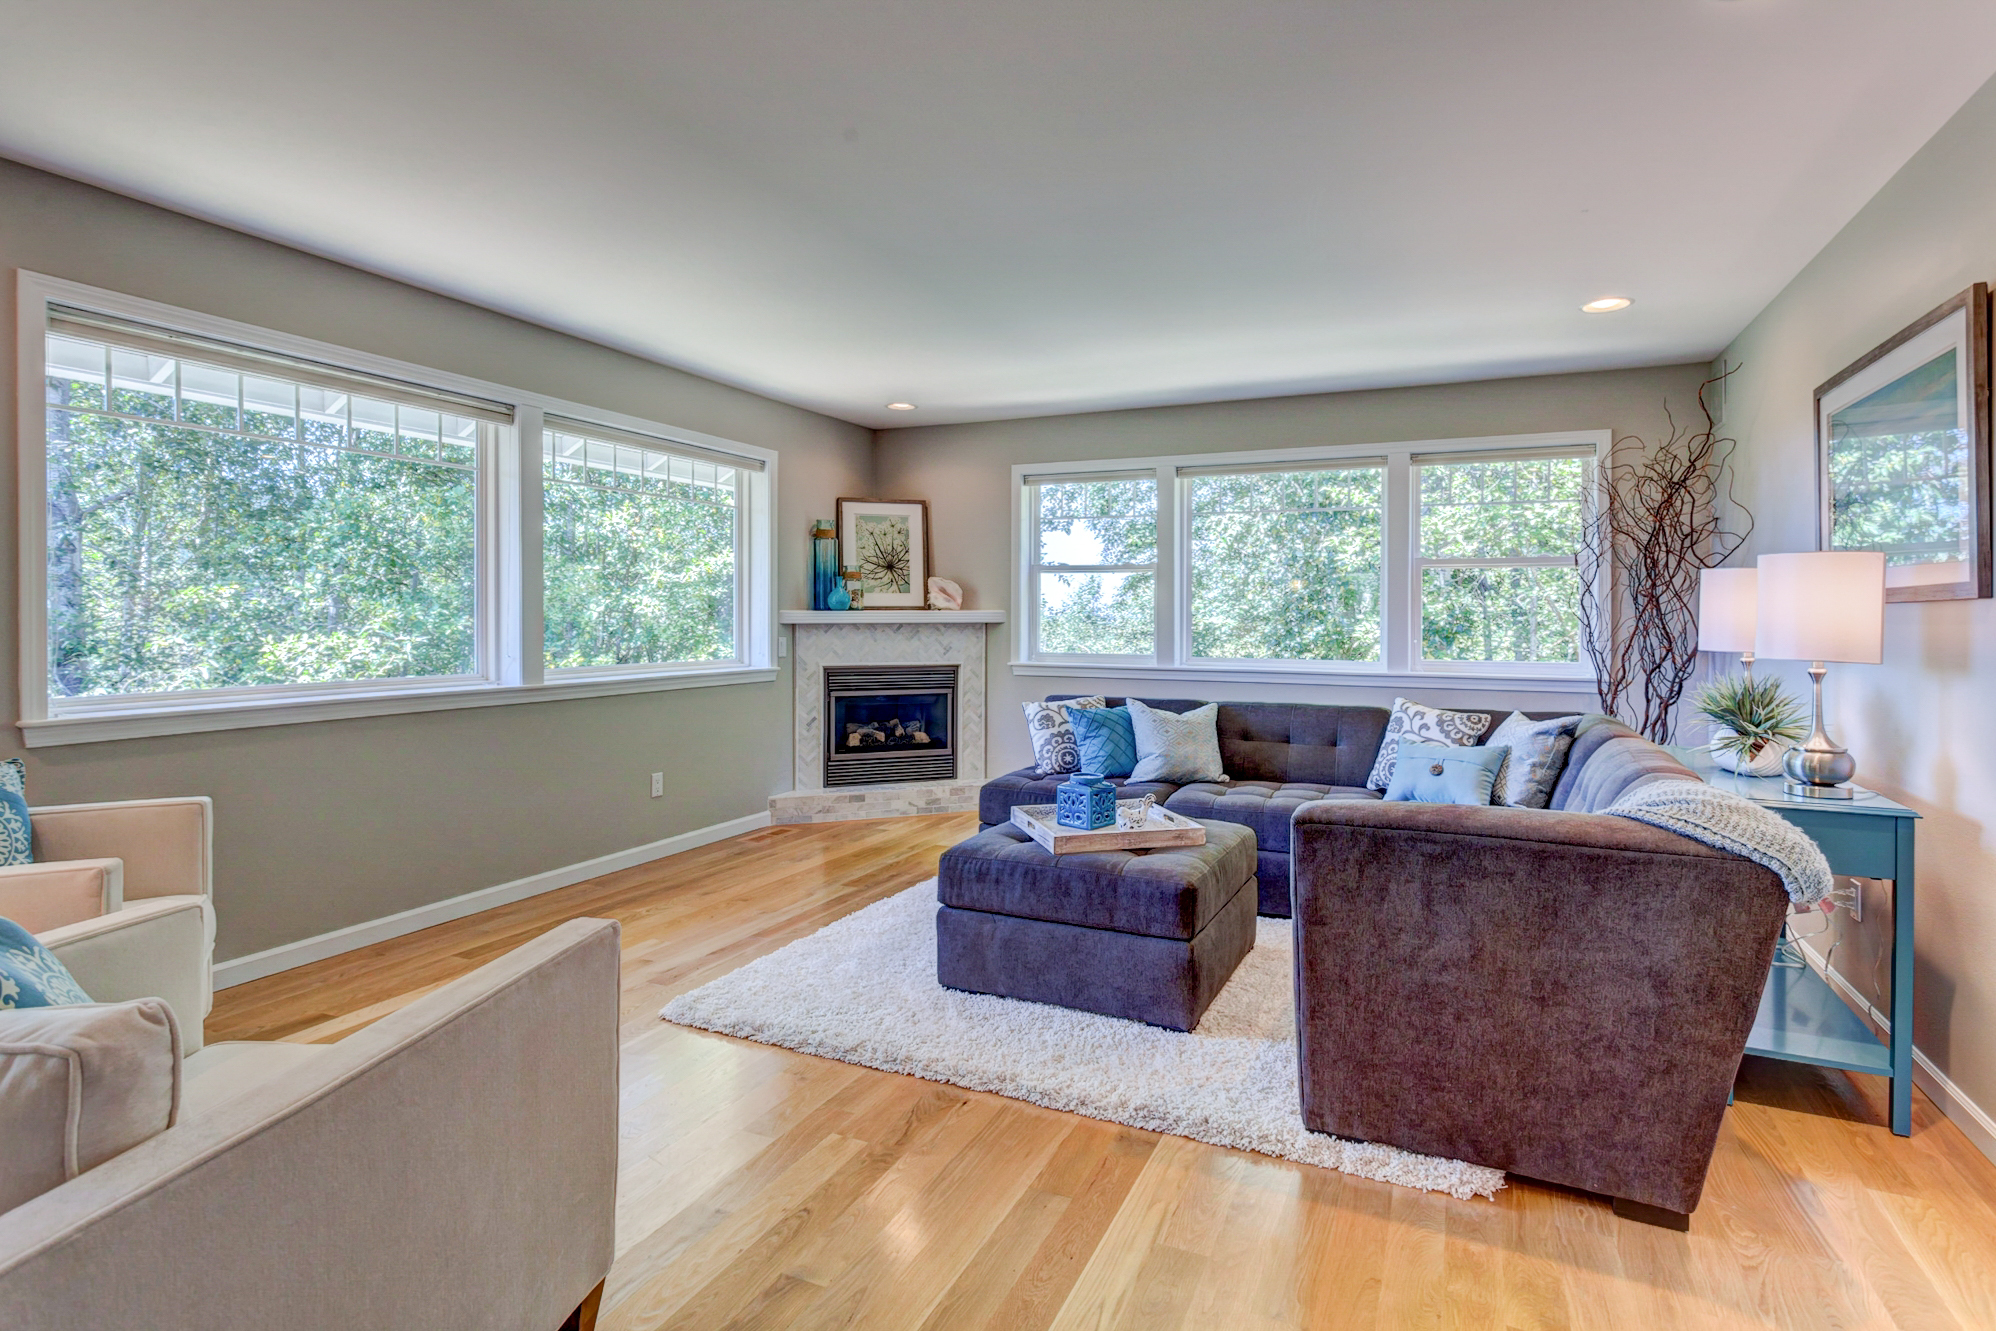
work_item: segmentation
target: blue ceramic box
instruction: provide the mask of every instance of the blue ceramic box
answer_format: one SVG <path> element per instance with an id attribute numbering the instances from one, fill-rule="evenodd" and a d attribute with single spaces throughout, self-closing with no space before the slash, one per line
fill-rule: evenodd
<path id="1" fill-rule="evenodd" d="M 1056 822 L 1062 826 L 1086 830 L 1096 830 L 1113 826 L 1116 819 L 1116 788 L 1102 776 L 1091 773 L 1077 773 L 1056 788 Z"/>

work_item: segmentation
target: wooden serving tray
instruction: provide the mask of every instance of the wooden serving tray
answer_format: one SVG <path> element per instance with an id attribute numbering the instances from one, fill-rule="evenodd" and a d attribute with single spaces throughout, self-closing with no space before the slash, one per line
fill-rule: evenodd
<path id="1" fill-rule="evenodd" d="M 1204 845 L 1207 833 L 1200 823 L 1153 804 L 1147 827 L 1130 831 L 1116 826 L 1090 831 L 1058 825 L 1055 805 L 1013 806 L 1010 821 L 1054 855 L 1109 850 L 1132 850 Z M 1141 801 L 1119 801 L 1119 809 Z"/>

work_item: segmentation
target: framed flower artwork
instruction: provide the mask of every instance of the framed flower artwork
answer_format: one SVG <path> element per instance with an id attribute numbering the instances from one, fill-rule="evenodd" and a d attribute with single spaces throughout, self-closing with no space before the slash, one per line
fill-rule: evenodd
<path id="1" fill-rule="evenodd" d="M 931 567 L 929 509 L 927 501 L 889 501 L 840 497 L 836 504 L 841 564 L 859 571 L 867 609 L 920 609 L 926 606 L 926 586 Z"/>

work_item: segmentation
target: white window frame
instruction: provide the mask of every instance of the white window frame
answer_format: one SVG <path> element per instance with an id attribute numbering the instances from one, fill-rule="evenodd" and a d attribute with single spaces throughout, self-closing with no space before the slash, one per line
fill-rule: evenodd
<path id="1" fill-rule="evenodd" d="M 1418 497 L 1413 476 L 1415 456 L 1589 449 L 1595 462 L 1586 502 L 1597 503 L 1603 463 L 1613 443 L 1610 430 L 1596 430 L 1019 464 L 1012 467 L 1014 622 L 1022 625 L 1011 666 L 1016 676 L 1113 678 L 1140 675 L 1183 681 L 1401 685 L 1410 681 L 1501 686 L 1515 691 L 1569 693 L 1591 689 L 1595 675 L 1585 652 L 1578 663 L 1439 662 L 1420 657 Z M 1259 468 L 1369 462 L 1385 464 L 1382 661 L 1366 662 L 1200 660 L 1191 655 L 1190 477 L 1180 472 L 1236 466 Z M 1038 652 L 1037 505 L 1029 501 L 1031 482 L 1135 477 L 1148 472 L 1158 484 L 1157 623 L 1154 653 L 1146 656 L 1098 656 Z"/>
<path id="2" fill-rule="evenodd" d="M 550 681 L 578 681 L 625 678 L 634 673 L 720 671 L 743 668 L 752 630 L 748 597 L 741 594 L 741 572 L 752 560 L 750 508 L 751 480 L 755 473 L 736 465 L 736 491 L 735 550 L 737 577 L 733 632 L 737 657 L 727 661 L 657 665 L 612 665 L 546 668 L 544 639 L 542 643 L 543 671 Z M 668 453 L 675 440 L 661 437 L 651 431 L 627 430 L 619 433 L 643 437 L 643 441 L 630 440 L 639 447 L 655 447 Z M 544 489 L 545 476 L 541 468 L 543 455 L 537 447 L 535 454 L 537 482 Z M 572 432 L 566 424 L 550 427 L 544 423 L 535 439 L 542 439 L 547 431 Z M 599 416 L 595 422 L 575 420 L 577 426 L 609 424 Z M 714 457 L 703 459 L 727 465 L 733 458 Z M 614 443 L 618 440 L 598 437 L 597 441 Z"/>
<path id="3" fill-rule="evenodd" d="M 1154 575 L 1155 606 L 1161 615 L 1167 603 L 1162 590 L 1165 568 L 1163 494 L 1160 490 L 1158 519 L 1159 541 L 1152 565 L 1058 565 L 1041 563 L 1036 557 L 1042 546 L 1037 503 L 1025 505 L 1028 528 L 1024 538 L 1025 566 L 1025 598 L 1018 621 L 1026 624 L 1027 640 L 1037 647 L 1040 627 L 1041 581 L 1046 574 L 1067 575 L 1150 572 Z M 1157 479 L 1155 469 L 1118 469 L 1102 467 L 1091 472 L 1045 476 L 1028 475 L 1018 483 L 1021 489 L 1039 480 L 1072 483 L 1079 481 L 1140 481 Z M 1153 654 L 1091 654 L 1040 652 L 1035 659 L 1046 662 L 1132 666 L 1155 664 Z"/>
<path id="4" fill-rule="evenodd" d="M 20 729 L 29 747 L 637 692 L 773 681 L 775 669 L 774 540 L 778 456 L 773 450 L 19 269 L 16 274 L 17 405 L 20 632 Z M 45 334 L 53 303 L 512 406 L 513 426 L 481 426 L 478 464 L 477 571 L 478 667 L 472 675 L 268 686 L 93 698 L 52 698 L 49 692 L 47 626 Z M 545 671 L 542 627 L 542 420 L 546 414 L 655 439 L 663 446 L 741 459 L 741 513 L 738 519 L 737 658 L 726 662 Z"/>

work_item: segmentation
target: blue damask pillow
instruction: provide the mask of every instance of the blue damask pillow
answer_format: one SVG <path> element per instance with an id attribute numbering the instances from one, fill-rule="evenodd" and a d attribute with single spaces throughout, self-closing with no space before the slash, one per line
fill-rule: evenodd
<path id="1" fill-rule="evenodd" d="M 1126 707 L 1072 710 L 1066 714 L 1079 746 L 1081 770 L 1109 777 L 1130 777 L 1137 760 L 1137 750 L 1130 710 Z"/>
<path id="2" fill-rule="evenodd" d="M 29 811 L 25 796 L 25 767 L 20 759 L 0 760 L 0 867 L 33 863 L 32 834 Z"/>
<path id="3" fill-rule="evenodd" d="M 1488 806 L 1497 773 L 1508 755 L 1508 748 L 1499 746 L 1472 747 L 1401 740 L 1391 780 L 1384 796 L 1385 800 Z"/>
<path id="4" fill-rule="evenodd" d="M 0 918 L 0 1010 L 18 1008 L 79 1004 L 92 1002 L 63 965 L 41 942 L 20 925 L 11 920 Z"/>

